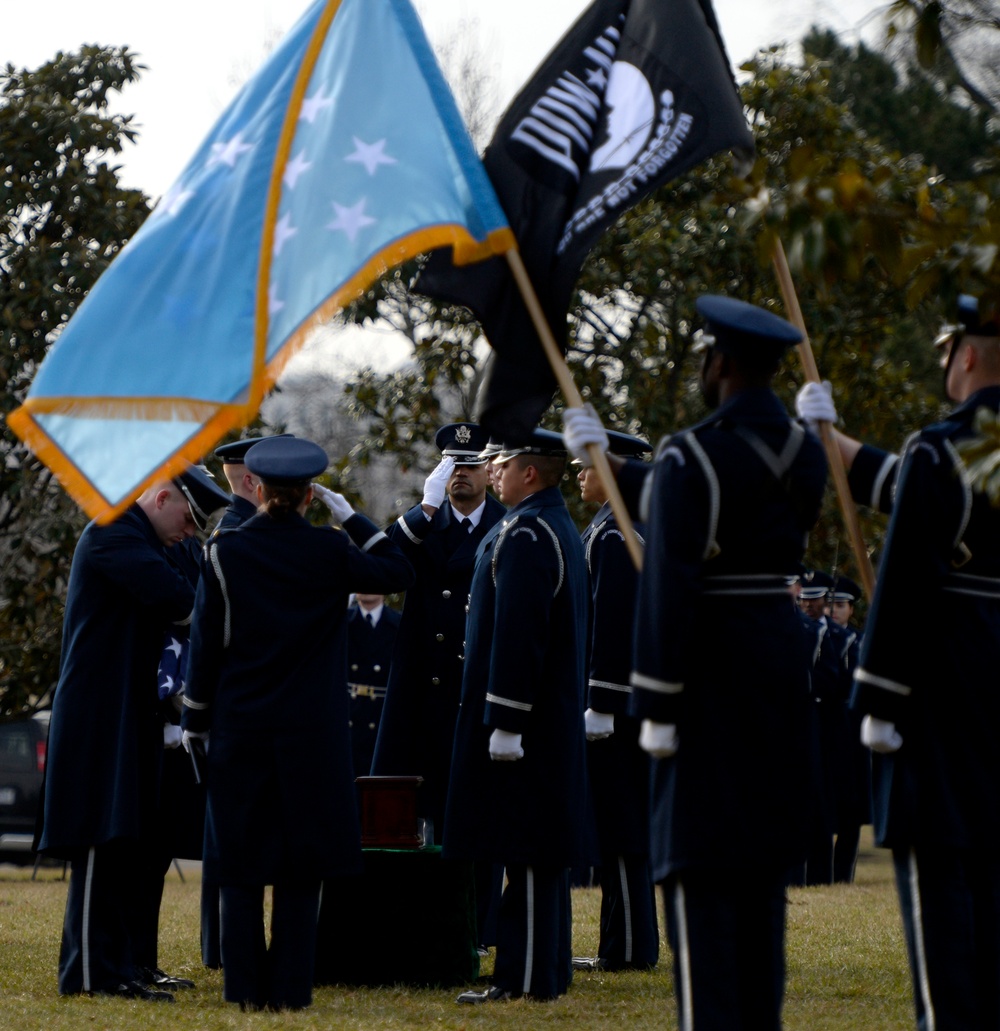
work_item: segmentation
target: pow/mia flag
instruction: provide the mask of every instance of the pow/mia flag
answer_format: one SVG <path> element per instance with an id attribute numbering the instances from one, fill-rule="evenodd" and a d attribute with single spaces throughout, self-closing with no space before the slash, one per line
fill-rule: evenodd
<path id="1" fill-rule="evenodd" d="M 516 237 L 523 258 L 557 342 L 565 345 L 567 308 L 581 266 L 594 241 L 626 210 L 650 192 L 715 153 L 728 149 L 749 158 L 754 147 L 710 0 L 595 0 L 556 46 L 505 113 L 484 156 L 484 163 Z M 498 258 L 462 269 L 453 267 L 445 251 L 434 254 L 417 282 L 417 290 L 473 309 L 493 349 L 490 371 L 478 399 L 478 420 L 494 437 L 515 444 L 533 428 L 551 400 L 556 383 L 505 260 Z"/>

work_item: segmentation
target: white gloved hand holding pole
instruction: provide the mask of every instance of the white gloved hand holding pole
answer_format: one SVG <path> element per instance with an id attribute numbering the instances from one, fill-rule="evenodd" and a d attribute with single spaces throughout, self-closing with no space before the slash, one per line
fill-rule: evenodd
<path id="1" fill-rule="evenodd" d="M 833 424 L 838 421 L 838 415 L 832 399 L 832 384 L 828 381 L 819 382 L 809 381 L 802 386 L 796 395 L 795 404 L 796 413 L 814 433 L 818 433 L 818 423 L 825 422 Z"/>
<path id="2" fill-rule="evenodd" d="M 609 738 L 614 732 L 614 715 L 600 712 L 588 708 L 584 714 L 585 733 L 588 741 L 594 741 Z"/>
<path id="3" fill-rule="evenodd" d="M 434 509 L 440 508 L 445 499 L 447 486 L 455 467 L 455 459 L 450 456 L 444 456 L 432 472 L 426 478 L 423 489 L 422 505 Z"/>
<path id="4" fill-rule="evenodd" d="M 312 483 L 314 497 L 326 506 L 336 520 L 342 524 L 354 514 L 354 509 L 343 496 L 317 483 Z"/>
<path id="5" fill-rule="evenodd" d="M 588 450 L 588 445 L 596 445 L 601 452 L 607 451 L 609 447 L 609 438 L 592 405 L 588 403 L 580 407 L 565 408 L 562 413 L 563 435 L 567 451 L 585 467 L 593 466 Z"/>
<path id="6" fill-rule="evenodd" d="M 639 741 L 640 747 L 654 758 L 660 759 L 670 757 L 676 754 L 678 747 L 677 724 L 665 724 L 646 719 L 641 724 Z"/>
<path id="7" fill-rule="evenodd" d="M 523 758 L 524 752 L 521 746 L 521 734 L 508 732 L 497 728 L 492 731 L 489 743 L 490 756 L 492 760 L 501 761 L 515 761 Z"/>

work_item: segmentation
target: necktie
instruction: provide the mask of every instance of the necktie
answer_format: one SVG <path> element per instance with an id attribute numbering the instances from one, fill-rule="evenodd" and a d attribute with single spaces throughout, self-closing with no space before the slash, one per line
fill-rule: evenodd
<path id="1" fill-rule="evenodd" d="M 466 533 L 471 533 L 473 528 L 471 519 L 468 517 L 463 517 L 460 522 L 460 526 L 464 529 Z"/>
<path id="2" fill-rule="evenodd" d="M 373 618 L 371 613 L 365 613 L 364 617 L 369 627 L 374 628 Z"/>

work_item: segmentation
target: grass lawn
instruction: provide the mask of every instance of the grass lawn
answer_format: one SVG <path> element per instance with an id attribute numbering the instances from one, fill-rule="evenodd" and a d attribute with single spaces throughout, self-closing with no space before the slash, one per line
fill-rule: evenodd
<path id="1" fill-rule="evenodd" d="M 457 989 L 421 990 L 398 987 L 371 989 L 327 987 L 316 989 L 313 1008 L 299 1013 L 245 1014 L 222 1002 L 222 973 L 201 968 L 198 940 L 199 878 L 197 870 L 186 871 L 184 883 L 172 869 L 167 880 L 161 914 L 160 961 L 165 970 L 196 980 L 196 990 L 178 993 L 175 1006 L 99 998 L 59 998 L 55 984 L 66 887 L 59 868 L 42 868 L 33 882 L 30 869 L 0 866 L 0 1028 L 21 1031 L 138 1031 L 163 1028 L 220 1031 L 235 1029 L 337 1029 L 406 1028 L 469 1029 L 516 1028 L 520 1031 L 578 1031 L 619 1026 L 634 1031 L 677 1029 L 668 951 L 664 943 L 659 967 L 650 974 L 576 974 L 570 994 L 552 1003 L 515 1002 L 483 1007 L 459 1007 L 454 1001 Z M 914 1023 L 905 953 L 888 854 L 873 848 L 864 836 L 856 885 L 790 891 L 788 913 L 788 973 L 785 1012 L 786 1031 L 910 1031 Z M 600 889 L 577 889 L 573 893 L 575 954 L 596 953 Z M 393 948 L 393 929 L 386 928 L 386 948 Z M 484 974 L 491 970 L 491 960 L 484 961 Z"/>

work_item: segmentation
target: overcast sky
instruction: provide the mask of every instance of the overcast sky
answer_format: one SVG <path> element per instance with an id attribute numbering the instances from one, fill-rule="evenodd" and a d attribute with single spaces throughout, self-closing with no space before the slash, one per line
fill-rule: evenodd
<path id="1" fill-rule="evenodd" d="M 286 32 L 309 5 L 309 0 L 173 0 L 155 5 L 138 0 L 48 0 L 38 3 L 4 1 L 0 29 L 0 63 L 34 68 L 53 57 L 58 50 L 71 51 L 86 43 L 130 46 L 147 66 L 139 83 L 127 88 L 116 109 L 135 114 L 141 134 L 138 143 L 124 154 L 124 182 L 156 197 L 168 190 L 239 86 L 253 72 L 277 37 Z M 477 37 L 479 50 L 493 67 L 505 105 L 590 0 L 414 0 L 432 43 L 452 38 L 460 26 Z M 715 7 L 731 59 L 736 67 L 759 49 L 776 42 L 796 41 L 813 22 L 829 25 L 847 39 L 855 39 L 862 24 L 872 25 L 872 13 L 886 5 L 878 0 L 715 0 Z"/>

